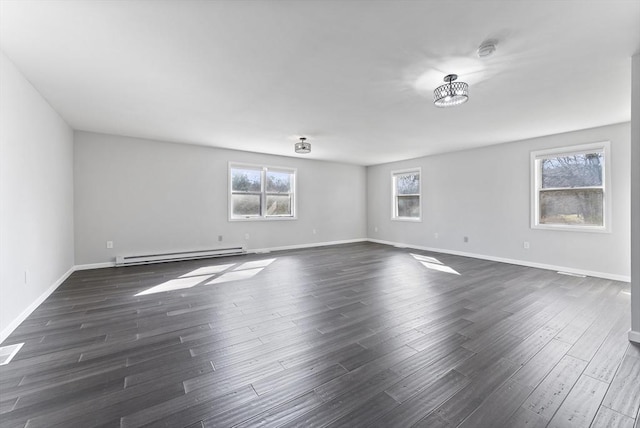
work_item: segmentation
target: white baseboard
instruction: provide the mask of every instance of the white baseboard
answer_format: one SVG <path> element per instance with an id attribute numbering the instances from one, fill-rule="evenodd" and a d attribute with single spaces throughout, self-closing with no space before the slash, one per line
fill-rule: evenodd
<path id="1" fill-rule="evenodd" d="M 105 262 L 101 263 L 95 263 L 89 264 L 75 265 L 74 267 L 74 271 L 86 270 L 104 268 L 115 267 L 115 262 Z"/>
<path id="2" fill-rule="evenodd" d="M 115 267 L 115 262 L 103 262 L 96 263 L 76 265 L 71 268 L 25 309 L 25 310 L 0 332 L 0 343 L 1 345 L 8 336 L 36 309 L 75 271 Z M 367 241 L 366 238 L 359 239 L 345 240 L 296 245 L 258 249 L 248 250 L 249 253 L 256 253 L 306 248 L 361 242 Z"/>
<path id="3" fill-rule="evenodd" d="M 591 271 L 561 266 L 552 265 L 527 261 L 497 257 L 473 253 L 429 247 L 419 246 L 409 244 L 393 242 L 375 239 L 369 239 L 367 241 L 404 248 L 408 248 L 420 250 L 468 257 L 517 265 L 542 269 L 549 270 L 566 272 L 574 274 L 589 276 L 624 282 L 631 282 L 630 276 L 621 275 L 603 272 Z"/>
<path id="4" fill-rule="evenodd" d="M 451 250 L 413 245 L 367 238 L 354 239 L 303 244 L 248 250 L 249 253 L 264 253 L 274 251 L 279 251 L 327 246 L 363 242 L 371 242 L 399 247 L 461 256 L 531 267 L 549 270 L 560 271 L 625 282 L 630 282 L 630 276 L 612 274 L 537 263 L 519 260 L 509 259 Z M 71 268 L 34 301 L 16 318 L 0 332 L 0 344 L 48 297 L 76 270 L 84 270 L 114 267 L 116 262 L 99 263 L 76 265 Z M 640 332 L 629 331 L 629 340 L 640 344 Z"/>
<path id="5" fill-rule="evenodd" d="M 328 246 L 362 242 L 366 242 L 369 240 L 365 238 L 360 238 L 356 239 L 334 241 L 322 242 L 306 244 L 301 244 L 286 246 L 265 248 L 259 249 L 248 249 L 247 252 L 250 253 L 263 253 L 275 251 L 281 251 L 299 249 L 318 247 Z"/>
<path id="6" fill-rule="evenodd" d="M 17 317 L 0 332 L 0 344 L 2 344 L 7 337 L 36 309 L 74 272 L 75 268 L 73 266 L 57 280 L 44 292 L 34 301 Z"/>
<path id="7" fill-rule="evenodd" d="M 247 249 L 246 252 L 250 254 L 257 253 L 265 253 L 279 251 L 309 248 L 345 244 L 369 241 L 365 238 L 357 238 L 359 239 L 342 240 L 336 241 L 320 242 L 305 244 L 301 244 L 285 246 L 253 249 Z M 100 262 L 102 263 L 83 264 L 74 266 L 74 270 L 86 270 L 104 268 L 114 267 L 116 266 L 115 262 Z"/>

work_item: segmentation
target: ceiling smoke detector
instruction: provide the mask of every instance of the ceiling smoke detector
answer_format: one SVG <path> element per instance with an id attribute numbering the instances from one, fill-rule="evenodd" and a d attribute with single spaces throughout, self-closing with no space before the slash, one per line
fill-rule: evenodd
<path id="1" fill-rule="evenodd" d="M 481 43 L 477 50 L 477 54 L 479 58 L 485 58 L 491 55 L 495 52 L 498 41 L 494 39 L 490 39 Z"/>

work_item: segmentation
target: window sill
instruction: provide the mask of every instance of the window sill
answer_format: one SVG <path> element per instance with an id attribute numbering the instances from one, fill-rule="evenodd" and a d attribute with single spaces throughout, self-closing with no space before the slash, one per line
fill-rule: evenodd
<path id="1" fill-rule="evenodd" d="M 290 216 L 284 217 L 256 217 L 234 218 L 229 218 L 228 221 L 231 222 L 249 222 L 254 221 L 259 222 L 268 221 L 266 222 L 273 221 L 290 221 L 297 220 L 297 217 L 288 217 Z"/>
<path id="2" fill-rule="evenodd" d="M 533 224 L 530 229 L 547 230 L 561 231 L 576 232 L 599 233 L 611 233 L 610 228 L 605 226 L 574 226 L 558 224 L 557 225 L 551 224 Z"/>
<path id="3" fill-rule="evenodd" d="M 397 217 L 392 217 L 391 220 L 393 221 L 410 222 L 417 223 L 422 222 L 422 219 L 421 218 Z"/>

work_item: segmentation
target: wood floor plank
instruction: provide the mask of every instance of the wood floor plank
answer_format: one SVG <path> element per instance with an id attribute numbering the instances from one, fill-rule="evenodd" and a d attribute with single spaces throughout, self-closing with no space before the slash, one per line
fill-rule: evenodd
<path id="1" fill-rule="evenodd" d="M 453 369 L 439 378 L 435 378 L 420 392 L 396 407 L 384 417 L 374 422 L 372 426 L 380 427 L 411 426 L 428 415 L 445 401 L 469 384 L 471 380 Z"/>
<path id="2" fill-rule="evenodd" d="M 537 353 L 553 339 L 557 332 L 558 331 L 547 327 L 541 327 L 534 332 L 534 333 L 527 337 L 511 351 L 505 356 L 512 361 L 519 364 L 524 364 Z"/>
<path id="3" fill-rule="evenodd" d="M 220 394 L 217 390 L 202 389 L 147 407 L 124 416 L 120 419 L 121 427 L 158 426 L 173 427 L 182 424 L 190 424 L 200 421 L 203 416 L 208 415 L 212 412 L 223 412 L 226 408 L 238 403 L 247 402 L 256 395 L 251 386 L 246 386 L 241 389 Z"/>
<path id="4" fill-rule="evenodd" d="M 567 354 L 587 361 L 591 360 L 606 338 L 609 332 L 614 325 L 623 315 L 623 307 L 619 304 L 612 304 L 604 308 L 598 317 L 598 321 L 591 324 L 580 338 L 575 343 L 572 348 Z"/>
<path id="5" fill-rule="evenodd" d="M 569 356 L 564 356 L 539 385 L 535 389 L 522 406 L 527 409 L 549 421 L 565 399 L 579 378 L 587 364 L 582 360 Z"/>
<path id="6" fill-rule="evenodd" d="M 442 358 L 452 353 L 457 351 L 464 355 L 466 359 L 476 354 L 471 351 L 464 349 L 460 350 L 461 346 L 467 339 L 463 336 L 456 334 L 448 339 L 435 342 L 435 343 L 403 361 L 398 363 L 392 367 L 392 370 L 401 376 L 406 377 L 416 372 L 422 368 L 427 367 Z M 455 363 L 457 365 L 462 363 L 465 359 L 461 359 Z"/>
<path id="7" fill-rule="evenodd" d="M 401 364 L 417 352 L 411 348 L 406 346 L 396 350 L 377 359 L 368 362 L 344 375 L 316 388 L 316 390 L 325 402 L 331 401 L 345 394 L 357 394 L 359 386 L 366 385 L 369 380 L 374 379 L 382 373 L 387 371 L 393 368 L 395 364 Z M 395 379 L 399 380 L 402 377 L 396 374 Z"/>
<path id="8" fill-rule="evenodd" d="M 512 379 L 522 385 L 534 388 L 538 385 L 565 355 L 569 349 L 570 345 L 554 339 L 548 343 L 533 357 L 518 370 L 514 375 Z"/>
<path id="9" fill-rule="evenodd" d="M 527 397 L 534 389 L 527 385 L 523 385 L 512 379 L 511 378 L 489 395 L 485 401 L 481 404 L 458 426 L 461 428 L 469 428 L 476 427 L 481 428 L 491 426 L 499 427 L 505 425 L 510 418 L 518 409 Z"/>
<path id="10" fill-rule="evenodd" d="M 467 376 L 473 376 L 482 374 L 485 369 L 492 365 L 506 353 L 510 352 L 523 340 L 518 337 L 507 334 L 500 337 L 494 341 L 492 346 L 487 348 L 461 363 L 456 368 L 456 370 Z"/>
<path id="11" fill-rule="evenodd" d="M 327 425 L 326 428 L 361 428 L 372 427 L 384 415 L 388 413 L 400 404 L 383 392 L 365 402 L 346 415 Z"/>
<path id="12" fill-rule="evenodd" d="M 8 412 L 12 410 L 13 410 L 14 407 L 18 399 L 17 396 L 16 398 L 12 398 L 7 400 L 4 400 L 0 401 L 0 415 Z"/>
<path id="13" fill-rule="evenodd" d="M 342 394 L 337 397 L 325 402 L 313 410 L 281 426 L 285 427 L 304 426 L 322 426 L 330 423 L 340 418 L 358 408 L 361 403 L 370 399 L 383 391 L 389 386 L 395 383 L 399 380 L 397 375 L 390 370 L 385 370 L 370 378 L 365 383 L 357 385 L 357 394 Z"/>
<path id="14" fill-rule="evenodd" d="M 313 410 L 321 406 L 322 401 L 314 391 L 311 391 L 283 404 L 274 407 L 255 418 L 246 421 L 240 424 L 236 425 L 236 428 L 242 428 L 259 426 L 262 427 L 272 427 L 281 426 L 291 421 L 294 421 L 307 414 L 312 413 Z"/>
<path id="15" fill-rule="evenodd" d="M 521 406 L 507 421 L 506 423 L 501 426 L 504 428 L 510 428 L 514 427 L 525 428 L 544 428 L 548 425 L 548 420 L 537 414 Z M 498 424 L 494 426 L 498 428 Z"/>
<path id="16" fill-rule="evenodd" d="M 638 358 L 640 358 L 640 344 L 632 342 L 629 342 L 629 346 L 625 354 L 625 356 L 632 356 Z"/>
<path id="17" fill-rule="evenodd" d="M 627 355 L 623 360 L 609 388 L 603 402 L 603 405 L 617 412 L 633 418 L 637 417 L 640 410 L 640 359 L 633 356 Z"/>
<path id="18" fill-rule="evenodd" d="M 409 343 L 409 346 L 419 351 L 423 351 L 432 347 L 441 342 L 453 340 L 457 341 L 459 336 L 465 338 L 465 343 L 468 339 L 459 333 L 460 328 L 464 326 L 469 325 L 470 321 L 462 319 L 458 319 L 453 322 L 439 325 L 437 329 L 436 328 L 430 329 L 426 333 L 423 329 L 419 330 L 424 333 L 424 336 Z"/>
<path id="19" fill-rule="evenodd" d="M 213 389 L 219 392 L 234 390 L 243 385 L 250 384 L 258 380 L 266 377 L 274 373 L 282 372 L 285 369 L 277 362 L 260 365 L 249 364 L 247 368 L 238 370 L 232 366 L 224 370 L 220 370 L 187 379 L 182 382 L 186 394 L 195 390 L 204 389 L 209 390 Z"/>
<path id="20" fill-rule="evenodd" d="M 13 333 L 5 343 L 26 343 L 10 364 L 0 367 L 0 427 L 100 427 L 143 426 L 199 427 L 268 426 L 390 427 L 415 425 L 433 428 L 459 426 L 522 427 L 535 426 L 637 426 L 640 396 L 640 347 L 627 343 L 629 294 L 628 284 L 589 277 L 581 278 L 559 275 L 552 271 L 366 242 L 220 258 L 73 272 Z M 212 281 L 225 273 L 254 267 L 263 269 L 254 276 L 225 282 Z M 145 294 L 162 283 L 189 282 L 190 288 Z M 435 259 L 461 275 L 439 272 L 420 262 Z"/>
<path id="21" fill-rule="evenodd" d="M 324 364 L 290 368 L 267 377 L 258 380 L 252 383 L 253 388 L 258 395 L 261 395 L 276 388 L 291 384 L 304 383 L 306 379 L 312 376 L 319 371 L 326 371 L 326 382 L 348 372 L 342 365 L 334 364 L 326 368 Z"/>
<path id="22" fill-rule="evenodd" d="M 218 413 L 207 415 L 202 422 L 206 426 L 233 426 L 251 420 L 257 420 L 264 421 L 273 419 L 278 421 L 278 416 L 273 416 L 287 411 L 288 417 L 296 417 L 280 405 L 284 403 L 290 403 L 299 397 L 306 396 L 305 400 L 309 399 L 320 400 L 317 394 L 307 395 L 312 393 L 315 388 L 332 380 L 344 373 L 344 369 L 337 368 L 340 366 L 332 366 L 322 370 L 318 370 L 297 382 L 279 386 L 264 393 L 252 400 Z"/>
<path id="23" fill-rule="evenodd" d="M 598 410 L 608 388 L 608 384 L 585 375 L 582 375 L 578 380 L 548 425 L 549 428 L 573 427 L 581 427 L 590 426 Z"/>
<path id="24" fill-rule="evenodd" d="M 486 398 L 490 393 L 496 389 L 517 370 L 517 366 L 505 359 L 500 359 L 485 369 L 467 385 L 445 402 L 432 414 L 419 423 L 424 426 L 437 425 L 443 425 L 441 421 L 445 421 L 449 425 L 456 426 L 471 414 Z"/>
<path id="25" fill-rule="evenodd" d="M 434 357 L 433 361 L 424 362 L 418 370 L 408 375 L 401 381 L 386 390 L 386 393 L 400 403 L 401 403 L 425 389 L 430 388 L 430 384 L 433 380 L 441 377 L 463 361 L 471 357 L 473 353 L 462 347 L 458 347 L 454 351 L 447 354 L 438 359 Z M 393 370 L 399 372 L 394 365 Z"/>
<path id="26" fill-rule="evenodd" d="M 340 364 L 348 370 L 352 370 L 368 362 L 376 359 L 410 343 L 424 336 L 424 334 L 415 330 L 410 330 L 402 334 L 394 337 L 376 345 L 357 354 L 349 357 L 340 361 Z"/>
<path id="27" fill-rule="evenodd" d="M 31 428 L 38 427 L 44 427 L 95 426 L 107 423 L 114 420 L 136 408 L 147 408 L 183 395 L 184 391 L 180 385 L 176 383 L 167 385 L 154 385 L 154 390 L 138 388 L 131 388 L 102 395 L 98 397 L 92 397 L 83 401 L 74 403 L 70 405 L 67 403 L 62 407 L 52 412 L 29 418 L 27 426 Z"/>
<path id="28" fill-rule="evenodd" d="M 585 374 L 602 381 L 609 383 L 611 382 L 626 351 L 629 345 L 628 339 L 624 337 L 629 328 L 631 322 L 630 317 L 630 313 L 626 312 L 618 320 L 609 333 L 607 337 L 600 347 L 596 352 L 585 370 Z"/>
<path id="29" fill-rule="evenodd" d="M 624 415 L 608 408 L 603 406 L 601 406 L 598 411 L 594 420 L 591 426 L 596 427 L 619 428 L 634 428 L 634 418 Z"/>

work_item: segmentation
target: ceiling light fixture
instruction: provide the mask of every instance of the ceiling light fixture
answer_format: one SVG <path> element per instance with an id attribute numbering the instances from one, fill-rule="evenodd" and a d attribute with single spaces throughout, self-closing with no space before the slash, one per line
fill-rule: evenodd
<path id="1" fill-rule="evenodd" d="M 307 154 L 311 152 L 311 144 L 307 142 L 306 141 L 306 137 L 300 137 L 300 142 L 295 143 L 295 152 L 299 154 Z"/>
<path id="2" fill-rule="evenodd" d="M 463 82 L 453 82 L 459 77 L 455 74 L 449 74 L 443 79 L 447 83 L 436 88 L 434 92 L 434 104 L 438 107 L 450 107 L 462 104 L 468 101 L 468 84 Z"/>

